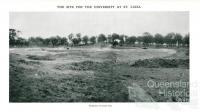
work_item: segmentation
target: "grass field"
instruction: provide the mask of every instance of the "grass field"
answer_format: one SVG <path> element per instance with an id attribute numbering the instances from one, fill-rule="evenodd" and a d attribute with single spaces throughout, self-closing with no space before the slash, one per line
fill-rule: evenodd
<path id="1" fill-rule="evenodd" d="M 139 96 L 141 90 L 147 97 L 151 97 L 155 102 L 175 102 L 180 100 L 184 102 L 189 100 L 189 96 L 180 95 L 176 96 L 170 95 L 166 95 L 160 92 L 161 87 L 150 88 L 147 84 L 150 79 L 158 83 L 161 82 L 177 82 L 182 81 L 189 82 L 189 52 L 187 48 L 171 49 L 155 49 L 151 48 L 147 49 L 135 48 L 124 49 L 100 48 L 72 48 L 68 49 L 62 48 L 10 48 L 10 53 L 9 78 L 10 82 L 9 93 L 10 102 L 134 102 L 147 101 Z M 180 90 L 189 93 L 189 86 L 185 87 L 173 87 L 163 88 L 166 90 Z M 134 88 L 133 84 L 139 88 L 134 90 L 136 95 L 135 97 L 129 97 L 133 94 L 130 92 L 129 87 Z"/>

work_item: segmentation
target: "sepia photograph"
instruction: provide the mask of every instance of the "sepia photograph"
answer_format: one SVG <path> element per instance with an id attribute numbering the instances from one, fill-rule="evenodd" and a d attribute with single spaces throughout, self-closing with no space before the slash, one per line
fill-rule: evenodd
<path id="1" fill-rule="evenodd" d="M 190 102 L 190 72 L 190 54 L 189 47 L 190 49 L 189 11 L 124 11 L 123 12 L 117 11 L 112 12 L 106 11 L 98 11 L 94 12 L 88 11 L 76 11 L 70 12 L 9 12 L 9 102 L 13 103 L 24 102 L 109 102 L 107 103 L 118 102 L 122 103 L 129 102 Z"/>

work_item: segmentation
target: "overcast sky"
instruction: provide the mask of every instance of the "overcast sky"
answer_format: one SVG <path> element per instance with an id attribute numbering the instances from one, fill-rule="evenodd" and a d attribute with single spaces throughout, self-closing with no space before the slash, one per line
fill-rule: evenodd
<path id="1" fill-rule="evenodd" d="M 58 35 L 62 36 L 66 36 L 71 33 L 80 33 L 83 35 L 95 36 L 101 33 L 108 34 L 115 33 L 129 35 L 129 36 L 134 35 L 138 36 L 145 32 L 150 32 L 151 34 L 160 33 L 164 35 L 170 32 L 175 32 L 183 34 L 187 34 L 189 31 L 189 12 L 10 12 L 10 28 L 14 28 L 22 31 L 21 36 L 25 38 L 32 36 L 40 36 L 45 38 L 48 37 Z"/>

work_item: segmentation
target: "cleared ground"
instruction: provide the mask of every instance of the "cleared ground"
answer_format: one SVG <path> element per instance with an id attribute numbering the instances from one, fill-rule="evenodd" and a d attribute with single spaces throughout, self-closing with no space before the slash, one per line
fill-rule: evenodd
<path id="1" fill-rule="evenodd" d="M 184 66 L 177 66 L 183 61 L 178 61 L 176 66 L 169 65 L 169 67 L 163 66 L 154 62 L 154 59 L 166 59 L 170 60 L 173 59 L 177 60 L 178 59 L 189 60 L 189 56 L 185 54 L 187 50 L 183 49 L 173 50 L 175 49 L 143 49 L 139 48 L 125 49 L 99 48 L 72 48 L 68 49 L 62 48 L 10 48 L 10 101 L 13 102 L 117 102 L 144 101 L 133 97 L 132 98 L 129 87 L 138 87 L 140 91 L 145 91 L 145 95 L 149 96 L 155 101 L 177 101 L 177 98 L 171 97 L 166 97 L 159 93 L 158 88 L 150 88 L 147 86 L 147 82 L 152 79 L 157 82 L 168 81 L 178 81 L 180 80 L 189 81 L 189 62 L 183 63 Z M 145 62 L 153 62 L 157 67 L 145 66 Z M 144 62 L 138 62 L 138 60 L 143 61 L 148 58 L 148 60 Z M 165 61 L 161 63 L 165 65 Z M 188 87 L 185 91 L 189 91 Z M 173 62 L 168 61 L 168 64 Z M 132 86 L 136 84 L 138 86 Z"/>

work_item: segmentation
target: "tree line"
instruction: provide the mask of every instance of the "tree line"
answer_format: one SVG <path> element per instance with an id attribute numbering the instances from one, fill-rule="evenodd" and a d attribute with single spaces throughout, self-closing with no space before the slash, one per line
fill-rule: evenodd
<path id="1" fill-rule="evenodd" d="M 21 32 L 19 30 L 13 29 L 9 29 L 9 43 L 10 47 L 29 47 L 33 46 L 48 47 L 68 46 L 75 46 L 88 45 L 92 45 L 98 43 L 110 44 L 113 46 L 117 46 L 117 45 L 121 46 L 126 45 L 134 46 L 141 45 L 146 47 L 151 46 L 164 47 L 162 46 L 171 47 L 179 46 L 185 47 L 189 47 L 189 33 L 183 36 L 182 34 L 171 32 L 173 33 L 168 33 L 167 35 L 163 35 L 158 33 L 154 35 L 151 34 L 147 32 L 144 33 L 140 36 L 129 36 L 122 34 L 122 35 L 115 33 L 109 35 L 101 34 L 97 35 L 99 36 L 92 36 L 90 37 L 86 35 L 82 36 L 81 33 L 74 34 L 70 34 L 65 37 L 58 36 L 53 36 L 48 38 L 36 37 L 31 37 L 27 39 L 23 38 L 19 36 Z"/>

